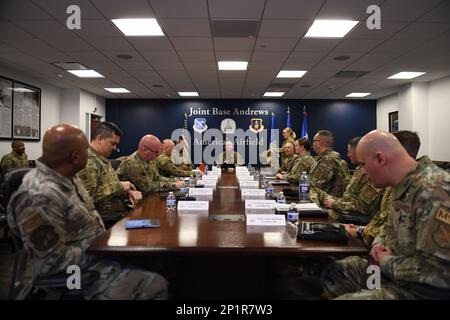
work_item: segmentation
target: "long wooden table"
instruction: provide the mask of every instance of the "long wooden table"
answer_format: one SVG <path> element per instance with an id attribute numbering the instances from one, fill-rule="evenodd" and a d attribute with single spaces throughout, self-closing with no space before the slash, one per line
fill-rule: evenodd
<path id="1" fill-rule="evenodd" d="M 138 256 L 171 254 L 185 256 L 189 255 L 214 256 L 296 256 L 315 255 L 342 256 L 366 254 L 368 249 L 357 239 L 351 239 L 345 244 L 316 241 L 303 241 L 297 240 L 295 232 L 289 225 L 280 230 L 259 231 L 246 228 L 245 222 L 219 221 L 208 221 L 208 215 L 212 214 L 244 214 L 244 202 L 241 198 L 236 177 L 234 173 L 223 172 L 210 203 L 209 214 L 171 214 L 167 213 L 165 200 L 161 199 L 159 194 L 153 194 L 145 199 L 142 203 L 103 235 L 89 248 L 88 252 L 94 254 L 116 256 L 130 255 Z M 125 222 L 129 219 L 146 219 L 149 218 L 160 218 L 161 227 L 157 228 L 133 230 L 125 230 Z M 321 221 L 317 218 L 299 218 L 308 221 Z"/>

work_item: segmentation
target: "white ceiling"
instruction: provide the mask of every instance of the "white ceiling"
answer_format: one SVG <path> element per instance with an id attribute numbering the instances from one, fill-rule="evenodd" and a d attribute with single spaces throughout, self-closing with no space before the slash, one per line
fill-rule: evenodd
<path id="1" fill-rule="evenodd" d="M 259 98 L 272 84 L 292 86 L 282 98 L 314 98 L 339 99 L 351 92 L 373 92 L 365 99 L 375 99 L 396 91 L 397 87 L 411 80 L 386 80 L 388 76 L 401 71 L 420 71 L 428 73 L 415 81 L 430 81 L 450 75 L 450 0 L 47 0 L 0 0 L 0 64 L 62 88 L 79 87 L 104 97 L 178 98 L 177 91 L 198 91 L 201 98 Z M 315 18 L 348 18 L 361 21 L 356 28 L 343 39 L 307 39 L 303 37 Z M 156 17 L 166 37 L 125 37 L 114 27 L 110 18 Z M 220 38 L 212 36 L 211 19 L 232 20 L 257 20 L 259 24 L 257 36 L 249 38 Z M 82 79 L 74 77 L 51 64 L 51 62 L 77 61 L 103 74 L 105 79 Z M 66 27 L 66 7 L 75 3 L 81 7 L 81 30 L 70 31 Z M 369 30 L 366 26 L 366 8 L 374 3 L 381 7 L 381 30 Z M 248 71 L 217 71 L 218 59 L 249 60 Z M 302 79 L 275 79 L 281 69 L 309 70 Z M 341 70 L 369 72 L 357 80 L 336 78 L 335 74 Z M 123 95 L 107 93 L 103 87 L 125 87 L 133 93 Z M 132 60 L 122 60 L 116 57 L 119 53 L 133 56 Z M 333 57 L 347 55 L 350 59 L 337 62 Z"/>

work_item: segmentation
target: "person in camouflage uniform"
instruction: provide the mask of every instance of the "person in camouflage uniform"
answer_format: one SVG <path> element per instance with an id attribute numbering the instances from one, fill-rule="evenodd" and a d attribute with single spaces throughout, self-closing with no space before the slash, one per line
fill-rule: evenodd
<path id="1" fill-rule="evenodd" d="M 287 173 L 291 171 L 297 156 L 294 151 L 294 143 L 286 142 L 284 148 L 284 152 L 285 156 L 282 160 L 282 162 L 281 166 L 278 171 L 278 174 L 275 176 L 279 179 L 282 179 Z"/>
<path id="2" fill-rule="evenodd" d="M 334 197 L 341 197 L 345 189 L 346 174 L 342 166 L 340 154 L 332 150 L 334 142 L 333 134 L 327 130 L 319 130 L 313 140 L 313 149 L 318 155 L 316 158 L 316 163 L 312 166 L 310 174 L 310 187 L 311 185 L 310 199 L 319 204 L 321 203 L 319 197 L 320 191 L 324 191 L 328 194 Z"/>
<path id="3" fill-rule="evenodd" d="M 103 222 L 86 190 L 74 175 L 86 165 L 88 154 L 88 143 L 84 134 L 80 129 L 69 125 L 59 125 L 48 129 L 43 138 L 43 155 L 37 162 L 37 167 L 25 175 L 22 185 L 12 198 L 8 210 L 8 223 L 12 231 L 21 238 L 28 255 L 32 270 L 32 279 L 60 274 L 71 276 L 66 271 L 69 266 L 74 265 L 78 266 L 82 272 L 94 271 L 100 274 L 98 278 L 81 289 L 80 294 L 87 299 L 167 299 L 167 282 L 163 277 L 155 273 L 130 267 L 124 268 L 117 262 L 103 260 L 87 254 L 86 250 L 105 230 Z M 30 287 L 26 286 L 21 293 L 24 297 Z"/>
<path id="4" fill-rule="evenodd" d="M 79 172 L 77 176 L 82 182 L 89 194 L 93 199 L 96 210 L 102 215 L 109 213 L 121 212 L 125 212 L 125 205 L 124 201 L 129 198 L 132 204 L 137 203 L 142 197 L 141 193 L 135 189 L 134 185 L 128 181 L 120 181 L 115 171 L 107 158 L 114 151 L 119 143 L 122 132 L 116 125 L 110 122 L 101 122 L 95 129 L 92 135 L 92 140 L 88 152 L 88 162 L 85 168 Z"/>
<path id="5" fill-rule="evenodd" d="M 154 160 L 157 165 L 157 169 L 162 176 L 169 177 L 188 177 L 196 175 L 192 170 L 183 170 L 179 165 L 175 165 L 171 160 L 171 155 L 174 148 L 174 142 L 169 139 L 164 139 L 163 142 L 161 151 L 158 157 Z"/>
<path id="6" fill-rule="evenodd" d="M 25 152 L 25 145 L 22 141 L 18 140 L 14 140 L 11 144 L 12 152 L 3 156 L 1 160 L 0 165 L 4 173 L 5 173 L 12 169 L 23 168 L 28 168 L 29 166 L 28 162 L 28 158 Z"/>
<path id="7" fill-rule="evenodd" d="M 321 282 L 325 292 L 329 298 L 353 299 L 450 299 L 450 174 L 438 167 L 426 156 L 416 160 L 412 158 L 393 135 L 384 131 L 374 130 L 363 137 L 357 148 L 357 156 L 369 178 L 378 187 L 393 186 L 392 192 L 393 202 L 392 214 L 388 214 L 388 219 L 373 242 L 369 255 L 372 264 L 379 266 L 381 271 L 381 287 L 371 290 L 366 290 L 368 260 L 360 257 L 351 257 L 331 263 L 322 274 Z"/>
<path id="8" fill-rule="evenodd" d="M 322 205 L 330 210 L 328 212 L 331 218 L 335 220 L 341 220 L 341 214 L 348 215 L 361 216 L 362 220 L 369 221 L 372 216 L 379 210 L 381 198 L 384 190 L 375 187 L 368 179 L 367 175 L 363 174 L 362 166 L 358 166 L 355 171 L 342 197 L 340 198 L 334 198 L 325 192 L 323 191 L 319 191 L 319 198 Z M 348 151 L 347 155 L 353 164 L 358 164 L 358 160 L 356 156 L 356 148 L 361 137 L 357 137 L 350 140 L 347 147 Z"/>
<path id="9" fill-rule="evenodd" d="M 171 161 L 181 169 L 184 170 L 189 171 L 194 169 L 194 166 L 192 164 L 188 150 L 188 148 L 187 141 L 182 137 L 184 136 L 180 136 L 178 140 L 174 149 L 174 153 L 173 151 L 170 156 Z"/>
<path id="10" fill-rule="evenodd" d="M 138 150 L 132 154 L 125 160 L 121 163 L 117 171 L 119 178 L 129 180 L 146 196 L 151 193 L 178 189 L 185 184 L 184 182 L 173 179 L 160 176 L 155 159 L 159 155 L 161 147 L 161 143 L 159 139 L 153 135 L 145 135 L 140 141 Z"/>
<path id="11" fill-rule="evenodd" d="M 220 165 L 225 163 L 230 164 L 243 165 L 245 162 L 241 155 L 237 152 L 234 151 L 234 145 L 232 141 L 228 140 L 225 143 L 225 152 L 220 153 L 217 157 L 216 155 L 215 163 Z"/>
<path id="12" fill-rule="evenodd" d="M 383 196 L 381 200 L 380 209 L 373 217 L 366 226 L 356 226 L 352 224 L 346 224 L 344 225 L 348 234 L 354 238 L 358 237 L 362 239 L 366 246 L 371 247 L 373 241 L 379 233 L 380 230 L 387 220 L 392 211 L 392 206 L 393 196 L 392 187 L 386 187 Z M 398 140 L 412 158 L 416 159 L 421 143 L 418 135 L 414 132 L 404 130 L 393 133 L 393 134 Z"/>
<path id="13" fill-rule="evenodd" d="M 312 167 L 316 161 L 310 154 L 311 146 L 307 138 L 303 138 L 295 141 L 295 151 L 297 155 L 291 170 L 284 176 L 283 175 L 282 179 L 290 182 L 295 184 L 299 184 L 299 178 L 303 171 L 309 174 Z"/>

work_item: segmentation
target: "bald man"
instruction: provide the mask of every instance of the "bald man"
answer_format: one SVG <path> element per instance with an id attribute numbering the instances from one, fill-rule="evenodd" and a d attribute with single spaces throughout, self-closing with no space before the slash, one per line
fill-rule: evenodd
<path id="1" fill-rule="evenodd" d="M 282 179 L 291 171 L 294 164 L 297 158 L 297 155 L 295 154 L 294 143 L 290 143 L 289 141 L 284 144 L 284 158 L 283 156 L 281 162 L 281 167 L 280 167 L 276 176 L 278 179 Z"/>
<path id="2" fill-rule="evenodd" d="M 370 180 L 378 187 L 393 186 L 393 206 L 392 213 L 373 242 L 369 255 L 372 264 L 379 267 L 381 271 L 381 285 L 379 289 L 367 290 L 368 274 L 367 269 L 369 265 L 368 260 L 356 256 L 332 263 L 323 273 L 321 281 L 326 294 L 332 298 L 337 297 L 341 299 L 450 299 L 450 174 L 438 167 L 426 156 L 416 160 L 412 158 L 393 135 L 383 131 L 375 130 L 363 137 L 357 147 L 357 156 Z"/>
<path id="3" fill-rule="evenodd" d="M 78 173 L 78 177 L 88 191 L 90 196 L 93 198 L 96 210 L 102 215 L 110 213 L 125 213 L 126 209 L 125 200 L 129 199 L 134 206 L 142 197 L 142 194 L 136 190 L 134 185 L 128 181 L 120 181 L 108 158 L 117 147 L 123 132 L 113 123 L 109 122 L 101 122 L 95 129 L 92 134 L 91 141 L 88 151 L 88 162 L 86 168 L 82 170 Z M 120 215 L 117 219 L 121 219 Z"/>
<path id="4" fill-rule="evenodd" d="M 140 139 L 138 150 L 129 156 L 126 160 L 122 161 L 117 171 L 119 178 L 125 180 L 129 180 L 136 186 L 137 190 L 141 191 L 145 196 L 155 192 L 174 190 L 179 189 L 184 185 L 183 181 L 168 178 L 160 176 L 155 160 L 158 156 L 161 150 L 161 142 L 155 135 L 146 135 Z"/>
<path id="5" fill-rule="evenodd" d="M 25 152 L 25 145 L 23 141 L 18 140 L 14 140 L 11 144 L 12 151 L 8 154 L 4 155 L 1 160 L 0 165 L 4 173 L 8 172 L 12 169 L 23 168 L 28 168 L 29 166 L 28 162 L 28 158 Z"/>
<path id="6" fill-rule="evenodd" d="M 159 155 L 155 160 L 158 170 L 160 174 L 166 177 L 188 177 L 196 175 L 192 170 L 184 170 L 179 166 L 175 165 L 171 160 L 171 156 L 175 145 L 173 141 L 169 139 L 165 139 L 162 144 L 161 151 Z"/>
<path id="7" fill-rule="evenodd" d="M 47 130 L 43 139 L 43 155 L 36 162 L 37 167 L 25 175 L 21 186 L 12 198 L 8 207 L 8 222 L 12 231 L 21 237 L 28 254 L 34 278 L 51 276 L 57 274 L 68 277 L 67 268 L 72 265 L 80 267 L 81 271 L 97 271 L 100 277 L 83 289 L 85 299 L 167 299 L 167 284 L 165 279 L 155 273 L 120 267 L 118 263 L 103 260 L 87 254 L 86 250 L 105 230 L 103 222 L 86 190 L 76 177 L 76 173 L 85 168 L 88 158 L 88 143 L 84 134 L 80 129 L 70 125 L 58 125 Z"/>

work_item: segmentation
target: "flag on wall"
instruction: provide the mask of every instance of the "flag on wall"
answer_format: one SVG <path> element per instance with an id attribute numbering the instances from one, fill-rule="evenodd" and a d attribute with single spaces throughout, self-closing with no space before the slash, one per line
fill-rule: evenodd
<path id="1" fill-rule="evenodd" d="M 288 106 L 287 115 L 287 119 L 286 128 L 290 128 L 291 127 L 290 116 L 290 111 Z"/>
<path id="2" fill-rule="evenodd" d="M 276 144 L 275 133 L 275 116 L 273 112 L 271 114 L 271 133 L 270 144 L 271 146 L 275 144 Z"/>
<path id="3" fill-rule="evenodd" d="M 302 130 L 301 137 L 303 138 L 307 138 L 308 140 L 308 121 L 306 109 L 306 106 L 304 106 L 303 117 Z"/>

